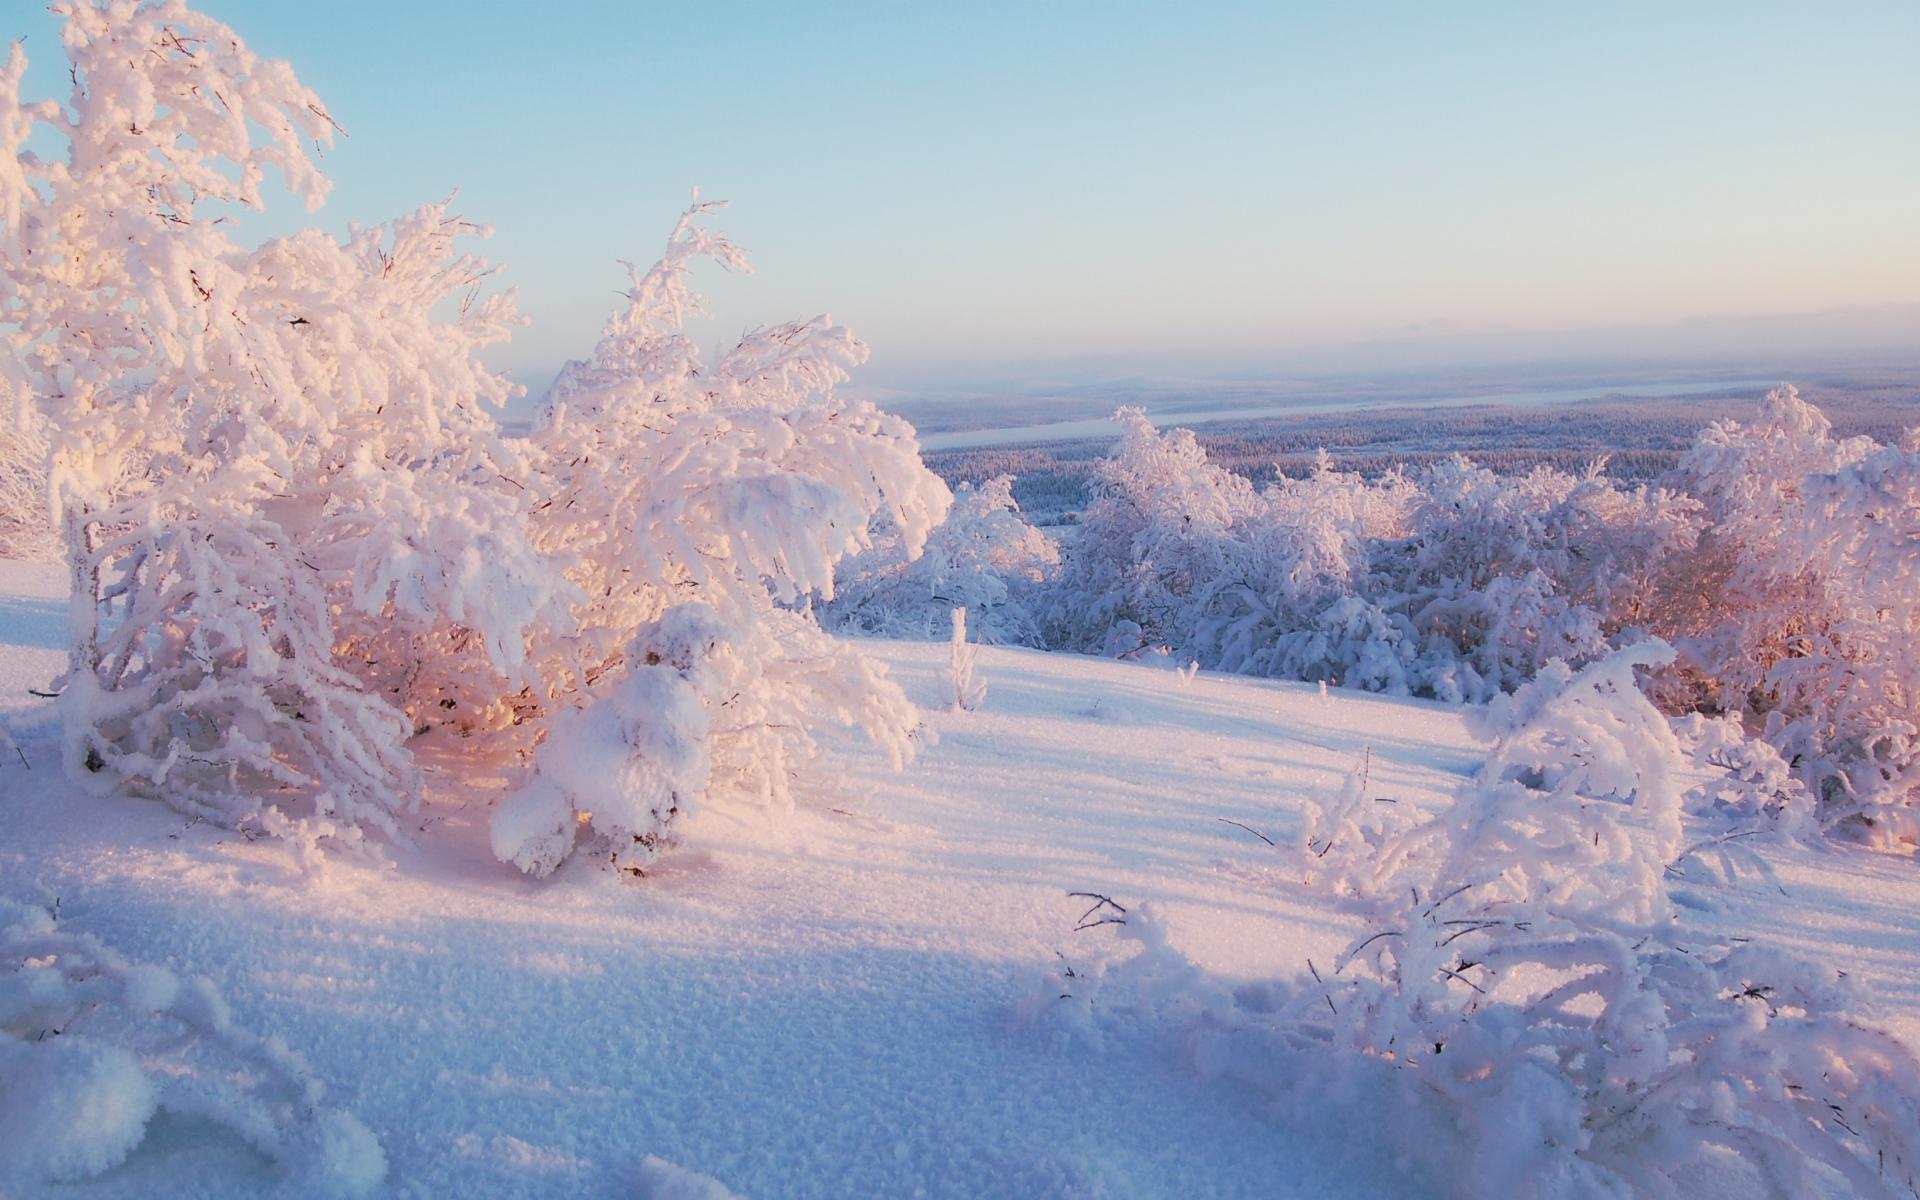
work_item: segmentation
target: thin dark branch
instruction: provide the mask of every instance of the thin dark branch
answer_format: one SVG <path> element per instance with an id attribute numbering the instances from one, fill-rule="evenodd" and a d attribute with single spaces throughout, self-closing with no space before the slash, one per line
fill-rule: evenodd
<path id="1" fill-rule="evenodd" d="M 1226 818 L 1215 818 L 1219 821 L 1242 829 L 1254 835 L 1270 846 L 1277 846 L 1270 838 L 1256 829 L 1237 821 Z"/>
<path id="2" fill-rule="evenodd" d="M 1107 896 L 1101 894 L 1088 892 L 1068 892 L 1069 898 L 1084 898 L 1094 900 L 1094 904 L 1078 919 L 1074 932 L 1104 924 L 1127 924 L 1123 918 L 1110 916 L 1095 920 L 1090 919 L 1104 907 L 1110 907 L 1117 913 L 1124 915 L 1128 911 Z"/>
<path id="3" fill-rule="evenodd" d="M 1485 989 L 1481 987 L 1454 970 L 1444 967 L 1439 969 L 1442 974 L 1465 984 L 1481 995 L 1486 995 Z"/>
<path id="4" fill-rule="evenodd" d="M 1423 917 L 1431 915 L 1435 909 L 1449 900 L 1468 890 L 1474 885 L 1470 883 L 1464 883 L 1431 902 L 1422 914 Z"/>

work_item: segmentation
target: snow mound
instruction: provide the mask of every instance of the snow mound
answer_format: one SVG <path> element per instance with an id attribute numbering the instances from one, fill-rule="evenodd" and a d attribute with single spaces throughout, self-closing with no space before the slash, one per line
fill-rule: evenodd
<path id="1" fill-rule="evenodd" d="M 737 1195 L 712 1178 L 692 1171 L 650 1154 L 643 1162 L 638 1179 L 638 1195 L 641 1200 L 742 1200 Z"/>
<path id="2" fill-rule="evenodd" d="M 0 1037 L 0 1177 L 29 1182 L 90 1178 L 120 1163 L 142 1139 L 157 1105 L 155 1090 L 132 1055 L 124 1049 L 83 1036 L 53 1037 L 32 1043 Z"/>
<path id="3" fill-rule="evenodd" d="M 322 1085 L 280 1038 L 259 1036 L 237 1026 L 225 1001 L 207 978 L 184 980 L 163 967 L 131 963 L 90 936 L 63 931 L 49 911 L 0 899 L 0 1175 L 32 1183 L 90 1178 L 121 1163 L 142 1143 L 149 1121 L 159 1109 L 214 1123 L 272 1160 L 313 1195 L 353 1196 L 367 1193 L 386 1176 L 385 1154 L 371 1132 L 352 1115 L 321 1105 Z"/>

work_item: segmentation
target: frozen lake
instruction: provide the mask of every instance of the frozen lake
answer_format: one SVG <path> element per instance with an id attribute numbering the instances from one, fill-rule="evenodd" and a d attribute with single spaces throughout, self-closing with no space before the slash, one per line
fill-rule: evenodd
<path id="1" fill-rule="evenodd" d="M 1494 405 L 1543 405 L 1595 400 L 1616 396 L 1639 398 L 1677 398 L 1750 388 L 1756 396 L 1780 382 L 1772 379 L 1725 380 L 1604 385 L 1489 394 L 1438 394 L 1426 397 L 1372 397 L 1332 401 L 1183 409 L 1175 402 L 1147 403 L 1148 415 L 1158 424 L 1176 424 L 1182 427 L 1300 415 L 1373 409 L 1412 408 L 1426 409 Z M 923 450 L 931 451 L 1028 444 L 1113 436 L 1115 428 L 1105 416 L 1007 427 L 922 434 L 920 441 Z"/>

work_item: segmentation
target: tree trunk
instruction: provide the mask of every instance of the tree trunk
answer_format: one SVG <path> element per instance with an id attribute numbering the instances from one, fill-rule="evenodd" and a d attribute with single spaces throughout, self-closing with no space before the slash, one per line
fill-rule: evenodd
<path id="1" fill-rule="evenodd" d="M 63 505 L 62 526 L 69 569 L 70 592 L 68 611 L 68 668 L 61 698 L 63 766 L 70 778 L 80 782 L 99 767 L 99 758 L 92 745 L 93 721 L 98 709 L 99 681 L 99 568 L 94 556 L 94 524 L 90 507 L 83 501 L 71 498 Z"/>

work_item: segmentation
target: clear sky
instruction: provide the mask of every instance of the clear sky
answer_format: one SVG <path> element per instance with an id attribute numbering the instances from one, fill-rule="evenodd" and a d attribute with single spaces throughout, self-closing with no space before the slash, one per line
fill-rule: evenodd
<path id="1" fill-rule="evenodd" d="M 1808 313 L 1882 343 L 1920 321 L 1920 3 L 1385 4 L 659 4 L 589 0 L 200 0 L 260 52 L 289 59 L 350 133 L 326 158 L 337 189 L 318 219 L 334 230 L 390 216 L 459 187 L 461 212 L 496 228 L 485 254 L 507 266 L 533 324 L 500 359 L 531 378 L 588 348 L 623 278 L 613 259 L 652 257 L 692 184 L 735 203 L 723 225 L 754 254 L 760 273 L 744 282 L 706 277 L 720 320 L 703 338 L 718 342 L 748 325 L 831 310 L 875 346 L 871 380 L 928 387 L 1014 364 L 1159 360 L 1230 367 L 1299 355 L 1364 358 L 1369 343 L 1557 330 L 1713 328 L 1753 316 Z M 30 0 L 7 0 L 7 33 L 26 36 L 36 90 L 65 84 L 54 23 Z"/>

